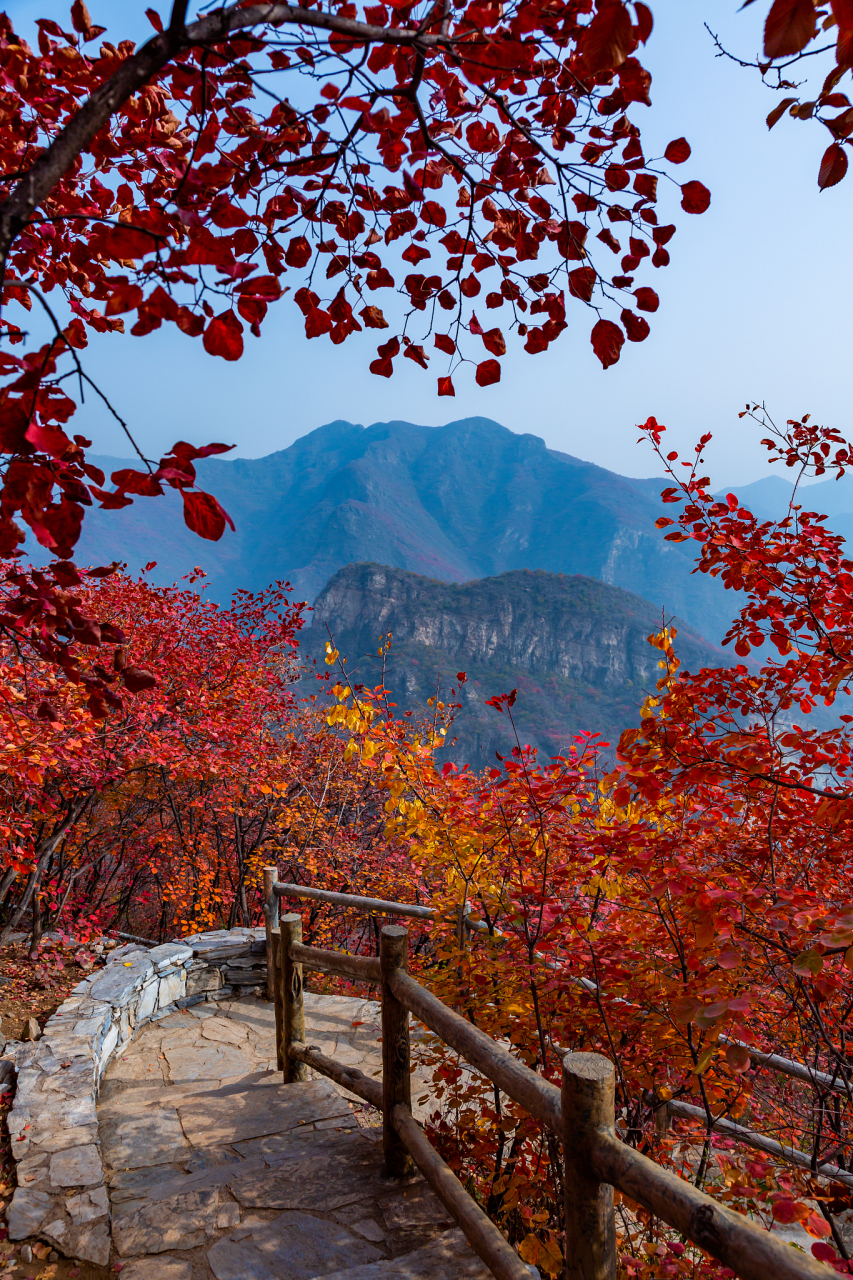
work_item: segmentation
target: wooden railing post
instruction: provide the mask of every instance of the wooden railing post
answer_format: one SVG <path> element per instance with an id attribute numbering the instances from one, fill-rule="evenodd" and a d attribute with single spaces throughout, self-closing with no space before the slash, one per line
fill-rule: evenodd
<path id="1" fill-rule="evenodd" d="M 562 1089 L 562 1108 L 564 1171 L 564 1205 L 566 1240 L 565 1280 L 615 1280 L 617 1268 L 613 1195 L 613 1187 L 599 1181 L 593 1173 L 592 1153 L 597 1134 L 602 1131 L 613 1135 L 615 1119 L 615 1070 L 608 1058 L 592 1053 L 568 1053 L 563 1060 Z"/>
<path id="2" fill-rule="evenodd" d="M 411 1111 L 411 1099 L 409 1020 L 408 1010 L 399 1002 L 389 986 L 389 979 L 396 970 L 407 970 L 408 930 L 397 926 L 384 926 L 381 932 L 380 948 L 382 1019 L 383 1150 L 386 1176 L 394 1178 L 408 1177 L 412 1172 L 412 1159 L 397 1132 L 393 1122 L 394 1108 L 400 1104 Z"/>
<path id="3" fill-rule="evenodd" d="M 281 1054 L 284 1083 L 293 1083 L 307 1080 L 307 1068 L 305 1064 L 290 1057 L 289 1051 L 291 1043 L 305 1043 L 305 1026 L 303 996 L 303 975 L 302 964 L 294 961 L 290 954 L 291 944 L 302 942 L 302 919 L 298 914 L 287 914 L 280 918 L 281 961 L 280 968 L 281 1014 L 282 1023 L 281 1044 Z"/>
<path id="4" fill-rule="evenodd" d="M 279 918 L 279 904 L 278 897 L 274 891 L 274 886 L 278 881 L 278 874 L 277 867 L 273 866 L 263 868 L 264 911 L 266 935 L 267 980 L 267 999 L 275 1000 L 275 992 L 273 968 L 274 964 L 272 937 L 272 930 L 278 926 Z"/>
<path id="5" fill-rule="evenodd" d="M 271 952 L 272 964 L 269 970 L 273 977 L 273 997 L 275 1021 L 275 1041 L 277 1069 L 282 1071 L 284 1067 L 284 1061 L 282 1049 L 283 1033 L 283 1009 L 281 933 L 279 926 L 271 929 Z"/>

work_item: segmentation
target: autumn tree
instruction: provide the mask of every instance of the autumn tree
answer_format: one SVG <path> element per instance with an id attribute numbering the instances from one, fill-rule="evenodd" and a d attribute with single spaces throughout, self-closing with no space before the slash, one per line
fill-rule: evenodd
<path id="1" fill-rule="evenodd" d="M 230 610 L 221 610 L 191 586 L 160 588 L 116 574 L 80 586 L 70 607 L 95 610 L 119 639 L 110 670 L 99 663 L 100 651 L 90 645 L 82 673 L 94 668 L 104 687 L 104 705 L 91 707 L 96 693 L 67 680 L 30 650 L 3 642 L 0 651 L 0 719 L 4 746 L 0 793 L 0 829 L 6 853 L 0 891 L 4 922 L 0 943 L 28 917 L 36 938 L 43 922 L 77 933 L 110 925 L 156 934 L 216 921 L 249 923 L 256 911 L 253 875 L 258 852 L 274 830 L 275 798 L 271 785 L 283 772 L 289 723 L 293 717 L 294 639 L 302 618 L 278 586 L 258 596 L 242 595 Z"/>

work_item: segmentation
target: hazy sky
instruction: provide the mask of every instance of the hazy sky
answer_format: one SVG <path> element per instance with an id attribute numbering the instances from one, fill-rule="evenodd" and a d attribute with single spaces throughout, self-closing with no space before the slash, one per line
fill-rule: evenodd
<path id="1" fill-rule="evenodd" d="M 591 315 L 578 303 L 568 308 L 569 328 L 547 353 L 529 357 L 512 341 L 499 386 L 477 389 L 470 371 L 456 378 L 456 399 L 438 399 L 434 371 L 424 373 L 402 359 L 390 382 L 367 372 L 377 339 L 370 331 L 334 348 L 326 338 L 305 340 L 301 316 L 287 299 L 272 308 L 259 341 L 247 334 L 246 355 L 235 365 L 207 356 L 199 343 L 168 326 L 140 340 L 110 335 L 90 339 L 88 367 L 130 422 L 145 450 L 153 457 L 176 439 L 235 441 L 242 456 L 266 455 L 336 417 L 366 423 L 397 418 L 432 424 L 476 414 L 492 417 L 513 430 L 541 435 L 549 445 L 630 476 L 660 472 L 646 446 L 638 445 L 635 424 L 652 414 L 668 425 L 675 447 L 687 447 L 706 429 L 716 436 L 708 460 L 716 482 L 742 483 L 767 474 L 755 427 L 736 418 L 748 398 L 763 399 L 781 420 L 808 412 L 846 432 L 849 414 L 851 268 L 849 234 L 853 178 L 822 194 L 815 183 L 819 158 L 830 138 L 816 125 L 785 119 L 769 134 L 763 120 L 778 100 L 750 73 L 716 57 L 703 21 L 721 33 L 727 46 L 749 57 L 757 50 L 765 1 L 740 14 L 733 0 L 653 0 L 656 26 L 644 60 L 653 72 L 652 109 L 631 108 L 642 128 L 646 154 L 661 154 L 668 140 L 684 134 L 694 154 L 677 176 L 703 180 L 712 190 L 712 208 L 699 218 L 665 206 L 661 216 L 678 223 L 670 267 L 642 276 L 662 297 L 645 344 L 625 344 L 620 364 L 603 372 L 588 343 Z M 144 38 L 150 31 L 139 0 L 88 0 L 93 20 L 108 26 L 109 38 Z M 97 452 L 127 455 L 123 438 L 94 405 L 76 417 L 75 426 L 93 436 Z M 26 36 L 35 16 L 67 21 L 69 5 L 51 0 L 12 0 L 9 11 Z"/>

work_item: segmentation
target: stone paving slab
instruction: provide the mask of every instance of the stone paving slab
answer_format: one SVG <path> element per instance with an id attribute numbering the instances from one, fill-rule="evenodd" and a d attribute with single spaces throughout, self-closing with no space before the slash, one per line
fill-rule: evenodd
<path id="1" fill-rule="evenodd" d="M 241 1080 L 233 1087 L 207 1092 L 179 1106 L 177 1112 L 187 1140 L 195 1147 L 226 1146 L 255 1138 L 281 1134 L 305 1124 L 333 1118 L 351 1118 L 351 1112 L 345 1100 L 325 1082 L 313 1081 L 283 1087 L 280 1073 L 276 1073 L 275 1089 L 259 1088 L 255 1081 L 247 1089 Z"/>
<path id="2" fill-rule="evenodd" d="M 122 1049 L 105 1073 L 97 1115 L 111 1207 L 112 1256 L 123 1264 L 122 1280 L 313 1280 L 323 1277 L 435 1277 L 487 1280 L 489 1274 L 456 1236 L 448 1213 L 419 1177 L 401 1185 L 383 1178 L 381 1132 L 360 1101 L 355 1113 L 345 1093 L 323 1077 L 285 1086 L 274 1062 L 274 1012 L 266 1001 L 250 997 L 188 1007 L 147 1025 Z M 372 1075 L 380 1072 L 379 1009 L 371 1002 L 343 997 L 305 995 L 308 1042 Z"/>
<path id="3" fill-rule="evenodd" d="M 444 1233 L 434 1241 L 404 1256 L 397 1257 L 392 1262 L 378 1261 L 364 1265 L 350 1266 L 343 1270 L 327 1274 L 324 1280 L 493 1280 L 491 1274 L 470 1247 L 462 1232 L 455 1229 Z"/>

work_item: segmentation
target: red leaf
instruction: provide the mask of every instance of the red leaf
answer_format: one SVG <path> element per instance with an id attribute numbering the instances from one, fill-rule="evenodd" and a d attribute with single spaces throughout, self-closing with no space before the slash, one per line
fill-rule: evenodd
<path id="1" fill-rule="evenodd" d="M 411 244 L 401 255 L 402 259 L 416 266 L 422 260 L 431 256 L 430 251 L 419 245 Z"/>
<path id="2" fill-rule="evenodd" d="M 195 490 L 191 491 L 182 491 L 184 506 L 184 517 L 186 526 L 203 538 L 213 541 L 219 540 L 224 532 L 226 521 L 233 531 L 235 529 L 233 522 L 214 496 L 203 491 Z"/>
<path id="3" fill-rule="evenodd" d="M 618 362 L 625 339 L 621 329 L 614 323 L 608 320 L 602 319 L 595 324 L 591 334 L 591 340 L 594 351 L 605 369 Z"/>
<path id="4" fill-rule="evenodd" d="M 138 258 L 156 250 L 163 242 L 162 237 L 157 237 L 123 224 L 105 228 L 101 234 L 94 237 L 98 252 L 111 259 L 120 260 Z"/>
<path id="5" fill-rule="evenodd" d="M 784 57 L 799 53 L 810 41 L 816 33 L 816 16 L 814 0 L 774 0 L 766 20 L 764 35 L 764 50 L 767 57 L 772 58 Z"/>
<path id="6" fill-rule="evenodd" d="M 839 143 L 834 143 L 829 146 L 824 155 L 820 167 L 818 181 L 819 188 L 822 190 L 835 185 L 843 179 L 848 169 L 848 157 L 843 147 Z"/>
<path id="7" fill-rule="evenodd" d="M 491 359 L 480 363 L 477 367 L 476 374 L 476 381 L 479 386 L 484 387 L 499 382 L 501 377 L 501 368 L 497 360 Z"/>
<path id="8" fill-rule="evenodd" d="M 26 432 L 26 439 L 39 450 L 50 455 L 55 458 L 60 458 L 71 445 L 71 442 L 62 430 L 57 428 L 40 426 L 35 423 L 31 423 Z"/>
<path id="9" fill-rule="evenodd" d="M 487 350 L 496 356 L 501 356 L 505 354 L 506 350 L 505 340 L 501 330 L 498 328 L 494 328 L 482 334 L 484 345 Z"/>
<path id="10" fill-rule="evenodd" d="M 105 310 L 105 315 L 110 316 L 122 313 L 137 307 L 143 298 L 143 292 L 139 285 L 133 284 L 118 287 L 108 300 Z"/>
<path id="11" fill-rule="evenodd" d="M 631 20 L 627 10 L 620 0 L 599 0 L 598 10 L 584 35 L 581 50 L 584 62 L 589 70 L 593 72 L 616 69 L 624 62 L 633 49 L 635 41 Z"/>
<path id="12" fill-rule="evenodd" d="M 639 40 L 643 43 L 647 42 L 653 30 L 653 19 L 651 11 L 645 3 L 635 2 L 634 7 L 637 18 L 637 32 Z"/>
<path id="13" fill-rule="evenodd" d="M 304 267 L 310 261 L 312 254 L 312 250 L 307 240 L 303 235 L 292 239 L 285 253 L 285 262 L 289 265 L 298 268 Z"/>
<path id="14" fill-rule="evenodd" d="M 200 447 L 195 446 L 183 441 L 177 441 L 170 451 L 170 454 L 178 458 L 183 462 L 189 462 L 195 459 L 218 455 L 232 450 L 235 446 L 229 446 L 222 443 L 213 443 Z M 165 464 L 165 458 L 160 464 Z M 170 457 L 167 453 L 166 458 Z"/>
<path id="15" fill-rule="evenodd" d="M 142 496 L 160 496 L 163 491 L 160 484 L 154 475 L 131 469 L 121 469 L 112 473 L 111 480 L 118 490 Z"/>
<path id="16" fill-rule="evenodd" d="M 230 361 L 238 360 L 243 353 L 243 325 L 231 309 L 212 319 L 204 334 L 203 343 L 205 349 L 209 354 L 216 355 Z"/>
<path id="17" fill-rule="evenodd" d="M 686 162 L 689 158 L 691 154 L 691 149 L 689 143 L 683 137 L 670 142 L 665 149 L 664 156 L 670 163 L 679 164 Z"/>
<path id="18" fill-rule="evenodd" d="M 568 277 L 570 294 L 575 297 L 585 302 L 590 303 L 597 276 L 595 270 L 589 266 L 584 266 L 571 271 Z"/>
<path id="19" fill-rule="evenodd" d="M 701 183 L 695 180 L 682 184 L 682 196 L 681 207 L 687 212 L 693 214 L 701 214 L 708 209 L 711 200 L 710 191 Z"/>
<path id="20" fill-rule="evenodd" d="M 175 322 L 180 329 L 189 336 L 194 337 L 200 336 L 204 330 L 204 317 L 193 313 L 185 306 L 180 306 L 177 311 L 175 318 Z"/>
<path id="21" fill-rule="evenodd" d="M 649 287 L 640 287 L 634 291 L 634 296 L 639 310 L 652 313 L 657 311 L 659 304 L 659 298 L 656 292 Z"/>
<path id="22" fill-rule="evenodd" d="M 622 165 L 610 165 L 605 172 L 605 181 L 607 188 L 611 191 L 616 191 L 621 190 L 628 186 L 630 179 L 628 172 Z"/>
<path id="23" fill-rule="evenodd" d="M 438 377 L 438 396 L 455 396 L 455 390 L 450 376 Z"/>
<path id="24" fill-rule="evenodd" d="M 630 341 L 639 342 L 643 341 L 649 336 L 650 330 L 648 322 L 641 317 L 637 316 L 628 309 L 624 309 L 621 314 L 621 320 Z"/>
<path id="25" fill-rule="evenodd" d="M 307 338 L 313 338 L 328 333 L 332 330 L 333 324 L 330 313 L 315 306 L 313 310 L 309 311 L 305 318 L 305 332 Z"/>
<path id="26" fill-rule="evenodd" d="M 772 129 L 787 109 L 797 100 L 791 96 L 782 100 L 767 116 L 766 121 L 768 129 Z"/>
<path id="27" fill-rule="evenodd" d="M 450 355 L 454 354 L 456 350 L 456 345 L 453 339 L 447 335 L 436 333 L 434 336 L 434 345 L 440 350 Z"/>
<path id="28" fill-rule="evenodd" d="M 742 1074 L 749 1070 L 751 1063 L 749 1052 L 745 1047 L 738 1045 L 728 1045 L 725 1054 L 726 1060 L 731 1070 L 736 1074 Z"/>
<path id="29" fill-rule="evenodd" d="M 92 25 L 91 18 L 83 0 L 75 0 L 71 7 L 71 19 L 74 30 L 81 34 L 85 35 Z"/>
<path id="30" fill-rule="evenodd" d="M 276 277 L 269 275 L 251 277 L 236 286 L 235 292 L 243 295 L 270 300 L 277 300 L 281 295 L 281 288 Z"/>
<path id="31" fill-rule="evenodd" d="M 775 1221 L 788 1225 L 802 1220 L 809 1215 L 809 1208 L 800 1202 L 787 1197 L 777 1200 L 772 1207 L 772 1215 Z"/>
<path id="32" fill-rule="evenodd" d="M 151 672 L 134 666 L 125 667 L 122 673 L 122 678 L 125 685 L 131 693 L 138 693 L 156 687 L 158 683 L 157 677 Z"/>
<path id="33" fill-rule="evenodd" d="M 370 363 L 369 370 L 378 376 L 391 377 L 393 372 L 392 359 L 399 353 L 400 347 L 399 338 L 393 337 L 387 342 L 376 347 L 379 358 Z"/>
<path id="34" fill-rule="evenodd" d="M 382 329 L 389 327 L 388 323 L 385 319 L 382 310 L 378 307 L 372 304 L 364 307 L 359 314 L 367 327 Z"/>

